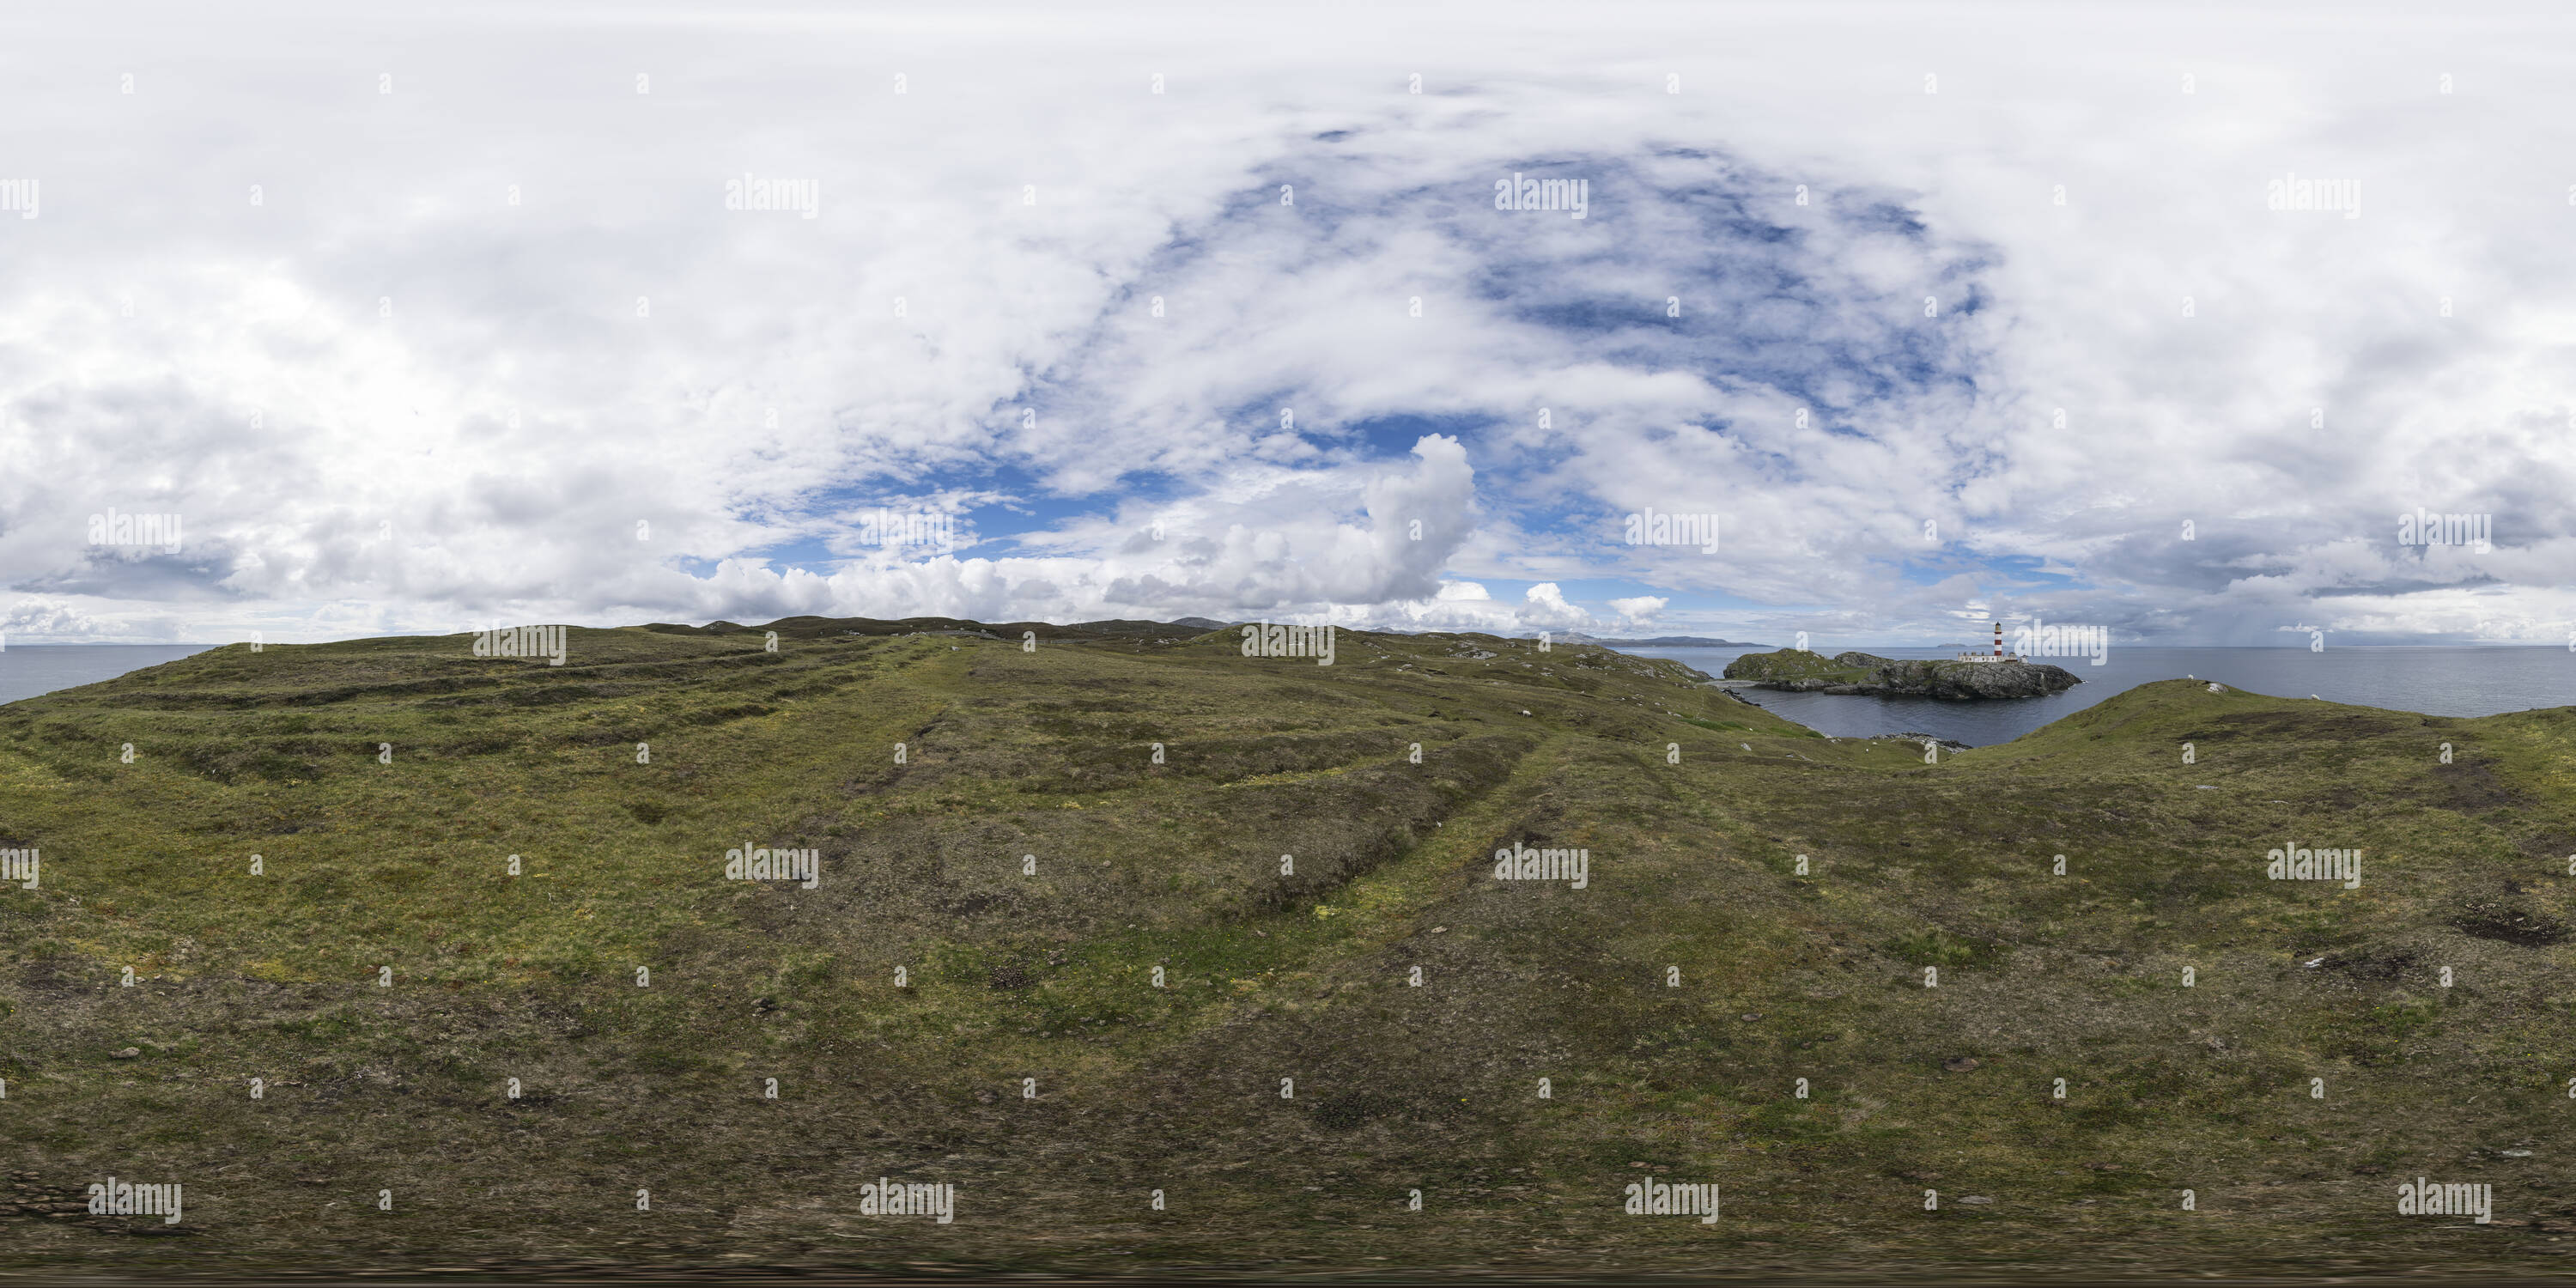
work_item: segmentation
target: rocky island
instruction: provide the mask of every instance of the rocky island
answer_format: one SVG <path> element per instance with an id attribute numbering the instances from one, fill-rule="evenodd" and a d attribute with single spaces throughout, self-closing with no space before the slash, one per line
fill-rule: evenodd
<path id="1" fill-rule="evenodd" d="M 1722 678 L 1752 682 L 1755 688 L 1850 695 L 1915 696 L 1954 700 L 2045 696 L 2082 683 L 2078 677 L 2058 666 L 2020 661 L 1897 660 L 1850 650 L 1829 658 L 1814 652 L 1786 649 L 1769 653 L 1743 655 L 1726 666 Z"/>

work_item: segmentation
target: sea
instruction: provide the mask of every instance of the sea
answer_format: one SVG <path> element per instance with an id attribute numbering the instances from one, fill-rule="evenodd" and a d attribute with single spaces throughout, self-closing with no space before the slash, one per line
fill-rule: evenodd
<path id="1" fill-rule="evenodd" d="M 1973 746 L 2005 742 L 2143 683 L 2189 677 L 2271 696 L 2305 698 L 2443 716 L 2470 717 L 2576 704 L 2576 651 L 2555 647 L 2404 645 L 2303 648 L 2123 647 L 2113 644 L 2098 667 L 2088 657 L 2042 660 L 2074 673 L 2083 683 L 2058 694 L 2031 698 L 1964 701 L 1736 689 L 1737 694 L 1787 719 L 1836 737 L 1920 733 Z M 1621 651 L 1678 660 L 1716 678 L 1735 657 L 1772 648 L 1638 647 Z M 1960 649 L 1862 648 L 1857 650 L 1900 659 L 1953 657 Z"/>
<path id="2" fill-rule="evenodd" d="M 2137 685 L 2162 679 L 2190 677 L 2279 697 L 2317 697 L 2336 702 L 2446 716 L 2476 716 L 2576 704 L 2576 651 L 2551 647 L 2455 646 L 2350 646 L 2325 649 L 2113 647 L 2099 667 L 2086 658 L 2052 659 L 2084 682 L 2062 693 L 2035 698 L 1956 701 L 1738 689 L 1740 695 L 1787 719 L 1836 737 L 1920 733 L 1973 746 L 2005 742 Z M 14 645 L 0 650 L 0 703 L 97 682 L 203 651 L 210 645 Z M 1622 651 L 1677 660 L 1716 678 L 1736 656 L 1769 648 L 1636 647 Z M 1957 649 L 1862 648 L 1895 659 L 1955 656 Z"/>
<path id="3" fill-rule="evenodd" d="M 112 679 L 135 670 L 183 658 L 214 646 L 203 644 L 170 645 L 11 645 L 0 649 L 0 704 L 51 692 Z"/>

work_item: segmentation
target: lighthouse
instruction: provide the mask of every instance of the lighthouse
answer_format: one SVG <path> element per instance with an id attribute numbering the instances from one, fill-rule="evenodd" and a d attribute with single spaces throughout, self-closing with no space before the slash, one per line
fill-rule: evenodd
<path id="1" fill-rule="evenodd" d="M 1957 653 L 1957 660 L 1984 664 L 2017 663 L 2023 660 L 2016 654 L 2008 653 L 2003 646 L 2002 624 L 1998 621 L 1992 623 L 1993 641 L 1991 653 L 1981 654 L 1970 650 Z"/>

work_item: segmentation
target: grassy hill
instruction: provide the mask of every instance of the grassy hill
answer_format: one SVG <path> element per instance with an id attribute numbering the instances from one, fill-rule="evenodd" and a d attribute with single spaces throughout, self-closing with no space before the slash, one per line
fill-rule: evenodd
<path id="1" fill-rule="evenodd" d="M 1862 684 L 1870 680 L 1877 659 L 1855 654 L 1833 657 L 1808 650 L 1785 648 L 1766 653 L 1748 653 L 1731 660 L 1724 672 L 1726 678 L 1759 681 L 1787 682 L 1806 680 L 1837 684 Z"/>
<path id="2" fill-rule="evenodd" d="M 1924 1274 L 2438 1271 L 2563 1274 L 2576 1244 L 2572 1189 L 2576 708 L 2458 721 L 2162 682 L 2115 697 L 2014 742 L 1925 761 L 1917 743 L 1823 738 L 1710 688 L 1679 663 L 1480 636 L 1342 635 L 1335 664 L 1241 657 L 1234 638 L 1179 627 L 846 623 L 807 618 L 761 627 L 572 630 L 566 666 L 471 657 L 467 636 L 221 650 L 0 709 L 0 846 L 41 850 L 39 889 L 0 888 L 0 1128 L 11 1184 L 0 1264 L 17 1269 L 799 1267 L 1046 1272 Z M 180 1223 L 63 1211 L 106 1176 L 186 1185 Z M 2396 1185 L 2414 1177 L 2494 1185 L 2495 1223 L 2396 1215 Z M 1622 1186 L 1643 1178 L 1723 1186 L 1719 1221 L 1622 1215 Z M 2361 886 L 2265 879 L 2267 848 L 2361 848 Z M 955 1221 L 861 1215 L 863 1183 L 952 1183 Z M 816 849 L 818 886 L 723 880 L 728 849 Z M 1588 883 L 1495 879 L 1497 848 L 1585 849 Z"/>

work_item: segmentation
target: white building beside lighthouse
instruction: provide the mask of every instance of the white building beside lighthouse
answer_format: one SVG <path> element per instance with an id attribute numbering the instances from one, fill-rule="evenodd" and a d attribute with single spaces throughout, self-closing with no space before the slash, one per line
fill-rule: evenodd
<path id="1" fill-rule="evenodd" d="M 1985 663 L 2019 663 L 2024 660 L 2016 653 L 2008 653 L 2003 646 L 2003 633 L 2000 621 L 1993 623 L 1994 641 L 1991 654 L 1975 652 L 1964 652 L 1955 656 L 1958 661 Z"/>

